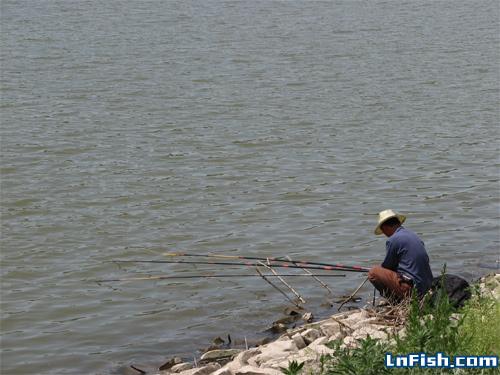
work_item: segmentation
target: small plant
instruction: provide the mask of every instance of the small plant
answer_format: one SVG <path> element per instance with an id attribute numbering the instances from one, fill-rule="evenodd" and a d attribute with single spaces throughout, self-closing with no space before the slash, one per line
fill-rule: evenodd
<path id="1" fill-rule="evenodd" d="M 294 360 L 294 361 L 289 362 L 288 367 L 289 368 L 280 367 L 281 371 L 286 375 L 295 375 L 299 374 L 302 369 L 304 365 L 304 362 L 300 363 Z"/>
<path id="2" fill-rule="evenodd" d="M 341 341 L 337 340 L 328 343 L 327 346 L 335 351 L 335 356 L 331 361 L 329 366 L 325 369 L 324 374 L 331 375 L 335 374 L 348 375 L 370 375 L 387 374 L 391 371 L 385 367 L 384 356 L 388 349 L 388 345 L 368 336 L 367 338 L 358 341 L 359 346 L 352 349 L 341 346 Z"/>

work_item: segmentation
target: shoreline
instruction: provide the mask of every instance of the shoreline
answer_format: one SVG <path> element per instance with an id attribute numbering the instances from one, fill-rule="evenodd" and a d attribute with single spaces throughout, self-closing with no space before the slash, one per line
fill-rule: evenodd
<path id="1" fill-rule="evenodd" d="M 392 308 L 388 306 L 371 309 L 365 307 L 335 314 L 326 319 L 302 325 L 288 330 L 276 339 L 266 344 L 246 349 L 218 349 L 209 351 L 203 354 L 197 363 L 181 362 L 176 357 L 165 364 L 171 367 L 156 371 L 154 375 L 167 375 L 171 374 L 188 375 L 241 375 L 264 374 L 275 375 L 282 374 L 280 367 L 287 367 L 290 361 L 303 362 L 307 365 L 314 365 L 323 354 L 333 354 L 333 350 L 324 345 L 328 342 L 334 340 L 343 339 L 346 346 L 351 346 L 356 343 L 357 339 L 365 338 L 369 335 L 373 338 L 387 339 L 389 330 L 391 334 L 403 328 L 397 324 L 392 324 L 383 320 L 384 314 L 389 313 Z"/>
<path id="2" fill-rule="evenodd" d="M 366 306 L 334 314 L 327 318 L 319 321 L 304 324 L 298 327 L 289 329 L 271 342 L 246 349 L 237 349 L 233 348 L 209 350 L 193 362 L 186 362 L 177 357 L 172 358 L 157 370 L 152 372 L 147 372 L 132 366 L 131 374 L 162 375 L 178 374 L 183 375 L 283 375 L 281 368 L 287 368 L 292 361 L 304 364 L 303 373 L 315 373 L 319 371 L 321 364 L 320 358 L 324 355 L 334 355 L 334 350 L 328 347 L 327 343 L 336 340 L 341 340 L 342 347 L 355 348 L 359 340 L 369 337 L 383 341 L 390 340 L 395 334 L 404 335 L 405 320 L 402 314 L 400 306 L 382 305 L 371 307 Z M 477 282 L 481 295 L 489 295 L 500 301 L 500 273 L 491 273 L 480 278 Z"/>

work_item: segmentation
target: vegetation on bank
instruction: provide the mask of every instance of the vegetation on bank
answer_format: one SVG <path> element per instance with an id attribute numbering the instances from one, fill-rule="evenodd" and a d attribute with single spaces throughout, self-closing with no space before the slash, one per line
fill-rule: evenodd
<path id="1" fill-rule="evenodd" d="M 382 341 L 368 337 L 359 341 L 357 348 L 348 348 L 343 346 L 341 340 L 332 341 L 326 345 L 335 351 L 333 355 L 325 355 L 320 358 L 320 367 L 319 374 L 324 375 L 364 375 L 399 374 L 500 374 L 500 369 L 466 369 L 422 368 L 418 367 L 410 368 L 389 369 L 385 365 L 384 360 L 386 352 L 396 355 L 424 352 L 430 355 L 440 352 L 452 359 L 457 355 L 498 355 L 500 347 L 500 301 L 492 297 L 483 296 L 476 287 L 471 299 L 460 309 L 454 308 L 445 295 L 432 305 L 424 300 L 423 305 L 414 299 L 408 309 L 404 334 L 392 335 L 388 341 Z M 288 368 L 281 371 L 287 375 L 308 374 L 307 370 L 303 371 L 300 363 L 291 362 Z"/>

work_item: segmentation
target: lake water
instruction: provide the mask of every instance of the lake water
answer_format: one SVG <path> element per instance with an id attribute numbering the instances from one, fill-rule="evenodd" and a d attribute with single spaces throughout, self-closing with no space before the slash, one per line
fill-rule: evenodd
<path id="1" fill-rule="evenodd" d="M 449 271 L 472 279 L 486 272 L 477 263 L 494 263 L 499 257 L 499 71 L 500 13 L 498 1 L 235 1 L 1 0 L 1 244 L 2 374 L 122 374 L 131 363 L 155 366 L 176 353 L 191 358 L 215 336 L 258 337 L 288 304 L 283 297 L 259 278 L 168 280 L 97 285 L 93 279 L 116 277 L 238 271 L 212 266 L 133 264 L 121 269 L 109 261 L 120 259 L 162 259 L 162 251 L 214 252 L 258 256 L 291 256 L 304 259 L 369 266 L 383 259 L 385 239 L 372 235 L 378 211 L 391 207 L 408 215 L 407 226 L 423 236 L 436 274 L 446 262 Z M 334 313 L 321 305 L 326 293 L 314 280 L 296 278 L 288 280 L 308 299 L 308 306 L 316 315 Z M 338 295 L 352 291 L 364 276 L 350 273 L 343 279 L 325 279 Z M 372 289 L 367 285 L 362 292 L 368 296 Z"/>

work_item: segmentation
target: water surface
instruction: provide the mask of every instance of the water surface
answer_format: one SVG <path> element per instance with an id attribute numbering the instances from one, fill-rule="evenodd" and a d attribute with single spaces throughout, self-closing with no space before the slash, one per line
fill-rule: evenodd
<path id="1" fill-rule="evenodd" d="M 391 207 L 408 215 L 407 225 L 425 239 L 435 274 L 445 262 L 451 272 L 471 278 L 484 273 L 476 264 L 494 262 L 499 256 L 499 155 L 498 151 L 499 89 L 499 6 L 497 1 L 248 1 L 6 1 L 1 1 L 1 178 L 2 372 L 6 374 L 113 374 L 132 363 L 155 364 L 176 353 L 189 358 L 216 336 L 257 337 L 286 306 L 284 298 L 260 279 L 196 280 L 127 283 L 104 287 L 90 280 L 140 274 L 185 274 L 193 268 L 180 265 L 141 265 L 120 269 L 107 261 L 131 258 L 160 258 L 163 251 L 217 252 L 258 256 L 272 255 L 365 265 L 382 261 L 385 240 L 372 234 L 378 211 Z M 326 293 L 313 280 L 292 280 L 317 315 L 330 313 L 321 305 Z M 349 292 L 363 277 L 351 273 L 344 279 L 327 279 L 337 294 Z M 225 271 L 213 266 L 199 267 L 194 272 Z"/>

